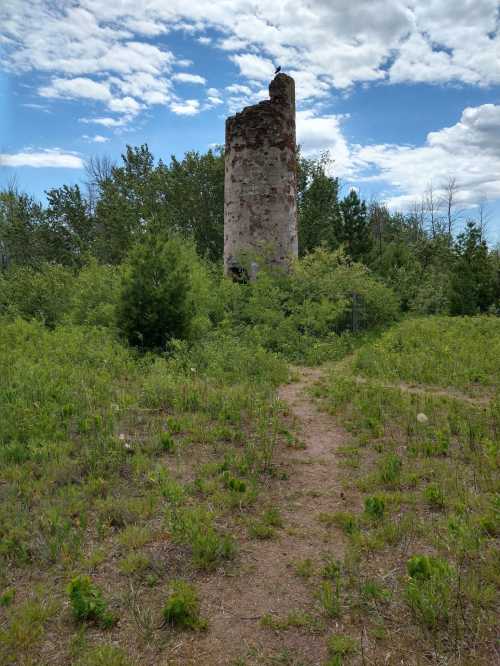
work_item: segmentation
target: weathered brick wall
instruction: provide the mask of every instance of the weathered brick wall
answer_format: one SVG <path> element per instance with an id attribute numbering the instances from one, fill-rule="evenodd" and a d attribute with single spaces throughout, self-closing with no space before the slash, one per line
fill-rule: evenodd
<path id="1" fill-rule="evenodd" d="M 280 72 L 271 82 L 269 88 L 270 99 L 249 107 L 226 120 L 225 165 L 224 250 L 225 270 L 227 274 L 231 273 L 242 251 L 265 255 L 273 265 L 286 265 L 289 258 L 297 256 L 296 165 L 295 98 L 294 79 Z"/>

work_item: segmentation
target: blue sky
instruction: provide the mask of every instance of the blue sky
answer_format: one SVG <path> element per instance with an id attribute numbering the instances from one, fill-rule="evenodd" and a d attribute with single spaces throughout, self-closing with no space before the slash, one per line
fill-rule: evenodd
<path id="1" fill-rule="evenodd" d="M 271 3 L 266 0 L 153 0 L 110 2 L 99 0 L 4 0 L 0 6 L 0 186 L 16 179 L 18 187 L 43 199 L 44 190 L 64 184 L 84 182 L 84 162 L 92 155 L 108 155 L 117 160 L 126 144 L 148 143 L 156 157 L 180 156 L 188 149 L 204 150 L 224 140 L 224 117 L 267 96 L 267 86 L 276 63 L 296 79 L 298 140 L 307 156 L 329 149 L 334 171 L 347 186 L 358 186 L 363 196 L 386 201 L 393 208 L 406 209 L 424 201 L 431 190 L 438 204 L 451 177 L 456 179 L 457 229 L 467 216 L 477 217 L 480 205 L 487 211 L 489 240 L 500 241 L 500 66 L 499 1 L 493 0 L 290 0 Z"/>

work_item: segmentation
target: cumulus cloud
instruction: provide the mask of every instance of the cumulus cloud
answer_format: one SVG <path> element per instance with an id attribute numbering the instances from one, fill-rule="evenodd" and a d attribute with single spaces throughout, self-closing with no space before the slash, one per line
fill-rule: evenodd
<path id="1" fill-rule="evenodd" d="M 297 140 L 305 157 L 318 156 L 321 152 L 328 151 L 333 161 L 333 170 L 336 176 L 347 177 L 353 175 L 350 150 L 342 131 L 341 124 L 346 117 L 342 115 L 320 115 L 311 110 L 297 112 Z"/>
<path id="2" fill-rule="evenodd" d="M 73 153 L 64 152 L 56 148 L 54 149 L 46 149 L 39 151 L 29 150 L 11 154 L 5 153 L 0 153 L 0 167 L 23 167 L 46 168 L 60 168 L 81 169 L 84 165 L 83 160 L 77 155 Z"/>
<path id="3" fill-rule="evenodd" d="M 153 104 L 174 104 L 173 82 L 205 84 L 203 76 L 175 71 L 190 64 L 160 44 L 151 43 L 151 38 L 174 31 L 189 33 L 202 44 L 221 49 L 236 67 L 244 81 L 236 83 L 247 88 L 271 78 L 274 65 L 281 64 L 296 77 L 298 101 L 326 98 L 333 89 L 347 89 L 354 84 L 381 81 L 392 83 L 420 81 L 435 84 L 453 81 L 484 86 L 500 82 L 500 36 L 498 28 L 498 0 L 434 0 L 427 2 L 407 0 L 284 0 L 277 4 L 262 0 L 218 0 L 208 3 L 203 0 L 172 0 L 168 2 L 123 0 L 118 3 L 104 3 L 100 0 L 18 1 L 0 5 L 0 38 L 4 51 L 4 67 L 16 72 L 32 70 L 48 74 L 52 79 L 40 87 L 40 95 L 60 94 L 109 104 L 106 88 L 110 86 L 113 99 L 134 98 L 142 110 Z M 230 96 L 241 95 L 252 97 L 249 92 L 229 90 Z M 235 101 L 228 98 L 229 109 Z"/>
<path id="4" fill-rule="evenodd" d="M 130 119 L 125 116 L 121 118 L 104 117 L 92 118 L 79 118 L 79 122 L 87 124 L 95 124 L 110 128 L 117 128 L 126 125 L 129 120 Z"/>
<path id="5" fill-rule="evenodd" d="M 252 91 L 251 90 L 248 86 L 239 84 L 231 84 L 226 87 L 226 89 L 229 93 L 236 94 L 250 95 Z"/>
<path id="6" fill-rule="evenodd" d="M 390 205 L 403 208 L 420 199 L 431 181 L 439 197 L 449 178 L 456 178 L 458 187 L 457 199 L 465 206 L 473 205 L 482 199 L 492 200 L 500 198 L 500 105 L 486 104 L 480 106 L 465 108 L 457 124 L 429 133 L 424 144 L 420 146 L 406 146 L 389 144 L 357 146 L 351 151 L 350 159 L 359 179 L 369 181 L 384 181 L 399 193 L 389 199 Z"/>
<path id="7" fill-rule="evenodd" d="M 268 80 L 273 77 L 274 66 L 271 60 L 249 53 L 245 54 L 231 56 L 231 60 L 238 66 L 242 75 L 250 79 L 263 80 Z"/>
<path id="8" fill-rule="evenodd" d="M 43 97 L 49 97 L 84 98 L 105 101 L 111 100 L 111 93 L 108 85 L 100 83 L 85 77 L 78 77 L 72 79 L 54 78 L 48 86 L 44 86 L 39 89 L 39 94 Z"/>
<path id="9" fill-rule="evenodd" d="M 186 99 L 188 100 L 178 101 L 172 102 L 170 106 L 171 111 L 177 115 L 183 115 L 188 116 L 195 115 L 200 112 L 200 102 L 195 99 Z"/>
<path id="10" fill-rule="evenodd" d="M 493 201 L 500 198 L 500 105 L 486 104 L 476 107 L 469 107 L 464 109 L 457 123 L 428 133 L 423 145 L 374 144 L 370 145 L 349 144 L 341 127 L 348 117 L 344 115 L 323 114 L 310 110 L 297 112 L 297 138 L 304 156 L 317 156 L 327 149 L 333 161 L 332 173 L 348 182 L 379 184 L 381 192 L 391 192 L 385 198 L 387 204 L 394 208 L 406 209 L 422 199 L 431 182 L 437 199 L 444 195 L 446 186 L 450 179 L 456 179 L 457 188 L 456 201 L 464 207 L 472 207 L 483 201 Z"/>
<path id="11" fill-rule="evenodd" d="M 206 83 L 206 79 L 203 76 L 182 72 L 174 75 L 173 78 L 176 81 L 183 83 L 199 84 L 203 85 Z"/>

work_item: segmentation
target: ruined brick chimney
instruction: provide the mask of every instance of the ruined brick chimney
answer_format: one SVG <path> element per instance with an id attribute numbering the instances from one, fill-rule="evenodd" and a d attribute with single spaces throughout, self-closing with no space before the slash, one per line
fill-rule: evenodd
<path id="1" fill-rule="evenodd" d="M 240 261 L 242 254 L 261 255 L 272 265 L 286 267 L 291 258 L 298 257 L 296 193 L 297 184 L 296 163 L 295 86 L 293 78 L 279 72 L 270 83 L 269 90 L 270 99 L 249 107 L 226 120 L 225 147 L 224 261 L 225 274 L 237 277 L 241 275 L 242 267 Z M 250 273 L 255 273 L 258 267 L 254 263 Z"/>

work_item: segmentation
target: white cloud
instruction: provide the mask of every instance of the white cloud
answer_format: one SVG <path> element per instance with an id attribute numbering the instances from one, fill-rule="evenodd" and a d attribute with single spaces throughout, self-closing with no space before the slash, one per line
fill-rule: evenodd
<path id="1" fill-rule="evenodd" d="M 111 93 L 108 85 L 100 83 L 88 78 L 81 77 L 70 79 L 56 78 L 51 81 L 50 85 L 39 88 L 39 94 L 43 97 L 55 98 L 60 97 L 73 98 L 84 98 L 105 101 L 111 100 Z"/>
<path id="2" fill-rule="evenodd" d="M 173 31 L 186 32 L 202 44 L 213 44 L 225 52 L 244 80 L 233 85 L 248 88 L 271 79 L 275 64 L 280 64 L 297 79 L 297 100 L 325 99 L 334 89 L 346 89 L 358 82 L 367 83 L 385 80 L 389 83 L 422 81 L 430 83 L 461 82 L 483 86 L 500 82 L 500 35 L 498 29 L 498 0 L 358 0 L 283 0 L 278 4 L 263 0 L 218 0 L 208 3 L 204 0 L 172 0 L 168 2 L 127 0 L 104 3 L 100 0 L 30 0 L 15 0 L 0 4 L 0 39 L 3 49 L 3 67 L 18 72 L 33 70 L 50 76 L 51 80 L 40 86 L 39 95 L 77 98 L 101 102 L 112 110 L 129 107 L 130 113 L 122 119 L 127 123 L 141 110 L 156 104 L 176 104 L 172 91 L 173 81 L 204 85 L 206 80 L 200 75 L 184 73 L 171 74 L 174 67 L 188 67 L 192 61 L 177 57 L 161 44 L 151 43 L 151 38 Z M 234 110 L 236 96 L 255 97 L 246 90 L 233 89 L 228 102 L 229 109 Z"/>
<path id="3" fill-rule="evenodd" d="M 275 68 L 271 60 L 250 53 L 230 56 L 230 58 L 239 68 L 242 75 L 246 77 L 262 81 L 272 78 Z"/>
<path id="4" fill-rule="evenodd" d="M 206 79 L 202 76 L 188 73 L 181 72 L 183 73 L 178 73 L 173 76 L 173 79 L 182 83 L 200 84 L 203 85 L 206 83 Z"/>
<path id="5" fill-rule="evenodd" d="M 85 134 L 81 137 L 87 141 L 95 143 L 105 143 L 109 141 L 109 137 L 105 137 L 101 135 L 95 135 L 92 137 Z"/>
<path id="6" fill-rule="evenodd" d="M 466 108 L 456 124 L 428 134 L 425 145 L 415 146 L 384 144 L 353 147 L 350 161 L 361 179 L 368 181 L 383 181 L 399 193 L 389 199 L 390 205 L 404 207 L 421 198 L 431 181 L 438 197 L 449 178 L 456 178 L 458 186 L 458 201 L 465 206 L 476 204 L 480 199 L 492 200 L 500 198 L 500 105 L 486 104 L 476 107 Z"/>
<path id="7" fill-rule="evenodd" d="M 23 167 L 46 168 L 58 168 L 81 169 L 84 165 L 83 160 L 77 155 L 73 153 L 64 152 L 57 148 L 55 149 L 46 149 L 39 151 L 33 151 L 29 150 L 11 154 L 4 153 L 0 155 L 0 167 Z"/>
<path id="8" fill-rule="evenodd" d="M 189 99 L 187 100 L 171 102 L 170 107 L 171 111 L 177 115 L 184 115 L 188 116 L 195 115 L 200 112 L 200 104 L 198 100 L 194 99 Z"/>
<path id="9" fill-rule="evenodd" d="M 230 93 L 237 94 L 250 95 L 252 92 L 250 88 L 248 86 L 239 84 L 232 84 L 228 86 L 227 85 L 226 90 Z"/>
<path id="10" fill-rule="evenodd" d="M 229 56 L 239 66 L 243 76 L 261 80 L 270 76 L 272 63 L 284 65 L 288 71 L 302 72 L 330 86 L 346 88 L 355 83 L 381 80 L 442 82 L 458 81 L 483 85 L 500 82 L 500 38 L 498 30 L 498 0 L 430 0 L 423 2 L 408 0 L 286 0 L 277 4 L 265 0 L 218 0 L 208 3 L 204 0 L 179 0 L 138 2 L 134 0 L 106 3 L 101 0 L 80 0 L 77 6 L 69 0 L 32 0 L 19 0 L 0 7 L 0 37 L 5 47 L 8 66 L 16 70 L 35 70 L 77 76 L 92 74 L 106 75 L 148 72 L 157 77 L 171 70 L 176 61 L 172 52 L 143 40 L 174 30 L 194 34 L 202 44 L 214 43 L 225 51 L 245 51 Z M 215 39 L 203 33 L 209 31 L 219 33 Z M 186 61 L 176 60 L 179 66 L 189 65 Z"/>
<path id="11" fill-rule="evenodd" d="M 297 142 L 300 144 L 303 156 L 319 156 L 320 152 L 328 151 L 333 161 L 333 170 L 336 176 L 347 177 L 353 174 L 352 170 L 350 150 L 341 128 L 341 124 L 345 117 L 341 115 L 319 115 L 310 110 L 297 112 Z"/>
<path id="12" fill-rule="evenodd" d="M 126 114 L 130 116 L 134 116 L 139 112 L 142 107 L 134 98 L 128 96 L 123 98 L 115 98 L 110 100 L 108 105 L 110 109 L 115 112 L 120 113 Z"/>
<path id="13" fill-rule="evenodd" d="M 126 125 L 129 119 L 125 116 L 117 119 L 109 117 L 91 118 L 80 118 L 78 121 L 87 124 L 97 124 L 106 127 L 121 127 Z"/>

